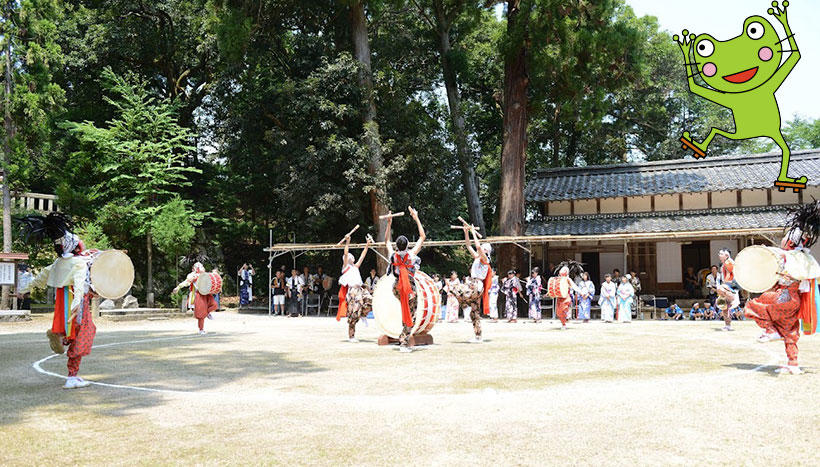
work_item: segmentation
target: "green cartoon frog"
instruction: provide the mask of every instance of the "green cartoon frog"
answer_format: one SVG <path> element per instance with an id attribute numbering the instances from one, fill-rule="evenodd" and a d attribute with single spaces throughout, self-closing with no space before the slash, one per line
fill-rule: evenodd
<path id="1" fill-rule="evenodd" d="M 684 132 L 681 141 L 684 149 L 692 150 L 696 158 L 705 157 L 709 145 L 717 134 L 733 140 L 741 140 L 759 137 L 769 137 L 782 149 L 781 171 L 775 184 L 782 192 L 787 188 L 793 188 L 795 192 L 806 187 L 807 177 L 792 178 L 788 176 L 790 149 L 781 132 L 781 117 L 775 94 L 786 78 L 800 59 L 800 53 L 788 23 L 787 10 L 789 1 L 783 1 L 781 7 L 776 0 L 768 10 L 784 27 L 787 38 L 781 39 L 771 23 L 763 16 L 751 16 L 744 21 L 742 34 L 726 41 L 719 41 L 708 34 L 695 35 L 684 29 L 681 36 L 673 36 L 683 52 L 690 92 L 731 110 L 735 121 L 735 134 L 714 127 L 700 144 L 692 139 L 689 132 Z M 694 78 L 699 74 L 708 87 L 698 85 Z M 781 56 L 787 53 L 789 57 L 781 64 Z M 788 49 L 782 46 L 788 40 Z"/>

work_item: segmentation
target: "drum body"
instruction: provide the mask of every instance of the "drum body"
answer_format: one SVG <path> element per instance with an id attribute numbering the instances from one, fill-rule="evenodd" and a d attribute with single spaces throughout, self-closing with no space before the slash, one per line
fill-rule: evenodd
<path id="1" fill-rule="evenodd" d="M 557 277 L 551 277 L 548 281 L 547 292 L 548 296 L 552 298 L 567 298 L 569 295 L 569 286 L 567 278 Z"/>
<path id="2" fill-rule="evenodd" d="M 377 328 L 383 334 L 393 338 L 398 338 L 403 328 L 401 313 L 401 304 L 394 294 L 393 289 L 396 279 L 392 274 L 385 274 L 376 284 L 373 294 L 373 313 Z M 441 293 L 432 278 L 419 270 L 414 276 L 417 296 L 416 305 L 416 310 L 411 310 L 413 321 L 411 335 L 426 333 L 432 329 L 441 310 Z"/>
<path id="3" fill-rule="evenodd" d="M 126 295 L 133 285 L 134 279 L 134 266 L 129 256 L 122 251 L 118 250 L 107 250 L 97 253 L 94 257 L 89 271 L 91 285 L 94 291 L 100 296 L 107 299 L 116 300 Z"/>
<path id="4" fill-rule="evenodd" d="M 333 286 L 334 281 L 334 277 L 326 276 L 322 283 L 322 286 L 325 291 L 330 291 Z"/>
<path id="5" fill-rule="evenodd" d="M 219 274 L 212 272 L 208 273 L 201 273 L 198 278 L 195 286 L 198 292 L 203 295 L 216 294 L 221 292 L 222 286 L 222 279 Z"/>
<path id="6" fill-rule="evenodd" d="M 752 293 L 762 293 L 768 291 L 778 282 L 779 274 L 783 272 L 781 258 L 783 251 L 777 248 L 758 245 L 753 245 L 742 250 L 734 260 L 734 274 L 735 280 L 741 288 Z"/>

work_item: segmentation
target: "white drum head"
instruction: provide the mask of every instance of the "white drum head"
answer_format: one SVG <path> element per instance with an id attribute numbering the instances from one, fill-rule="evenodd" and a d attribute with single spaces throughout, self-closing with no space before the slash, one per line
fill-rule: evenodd
<path id="1" fill-rule="evenodd" d="M 207 295 L 211 293 L 212 282 L 210 274 L 201 273 L 199 276 L 195 285 L 198 292 L 203 295 Z"/>
<path id="2" fill-rule="evenodd" d="M 401 315 L 401 305 L 399 301 L 393 294 L 393 288 L 395 281 L 395 277 L 391 274 L 386 274 L 380 278 L 374 289 L 372 302 L 373 308 L 374 318 L 378 330 L 385 335 L 394 338 L 398 338 L 402 332 L 403 326 Z"/>
<path id="3" fill-rule="evenodd" d="M 815 258 L 805 251 L 795 250 L 785 252 L 786 261 L 785 266 L 786 273 L 793 278 L 799 280 L 810 280 L 820 277 L 820 266 Z"/>
<path id="4" fill-rule="evenodd" d="M 132 287 L 134 280 L 134 266 L 128 255 L 119 250 L 108 250 L 102 252 L 96 256 L 90 269 L 90 278 L 92 286 L 97 294 L 104 298 L 115 300 L 125 296 Z"/>
<path id="5" fill-rule="evenodd" d="M 734 261 L 734 277 L 740 287 L 749 292 L 754 293 L 761 293 L 766 292 L 778 282 L 779 260 L 775 252 L 769 248 L 761 245 L 753 245 L 742 250 L 737 256 Z"/>

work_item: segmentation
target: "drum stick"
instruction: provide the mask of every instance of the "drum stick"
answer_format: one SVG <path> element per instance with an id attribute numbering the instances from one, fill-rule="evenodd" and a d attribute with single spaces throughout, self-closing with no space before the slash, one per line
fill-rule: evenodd
<path id="1" fill-rule="evenodd" d="M 360 225 L 358 223 L 350 232 L 337 243 L 337 245 L 339 245 L 343 243 L 347 237 L 351 236 L 355 231 L 359 229 Z"/>
<path id="2" fill-rule="evenodd" d="M 379 216 L 379 219 L 386 219 L 391 218 L 404 216 L 405 213 L 403 212 L 397 212 L 399 213 L 395 213 L 383 215 Z"/>
<path id="3" fill-rule="evenodd" d="M 370 234 L 367 234 L 365 239 L 372 243 L 376 243 L 375 242 L 373 238 Z"/>

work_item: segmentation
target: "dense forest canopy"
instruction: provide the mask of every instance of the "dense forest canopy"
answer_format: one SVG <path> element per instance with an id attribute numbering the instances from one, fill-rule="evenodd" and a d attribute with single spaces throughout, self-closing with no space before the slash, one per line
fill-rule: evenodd
<path id="1" fill-rule="evenodd" d="M 364 226 L 357 235 L 380 233 L 372 218 L 386 209 L 401 210 L 411 204 L 419 210 L 430 238 L 455 238 L 449 226 L 459 214 L 495 233 L 505 231 L 502 194 L 511 186 L 504 167 L 542 168 L 682 157 L 677 139 L 684 128 L 701 135 L 710 127 L 732 128 L 730 112 L 689 94 L 677 47 L 653 17 L 637 17 L 622 0 L 511 0 L 506 2 L 449 0 L 18 0 L 2 2 L 3 47 L 12 80 L 3 100 L 7 116 L 3 131 L 6 181 L 11 190 L 58 194 L 60 208 L 76 218 L 90 244 L 128 249 L 137 267 L 137 290 L 166 297 L 187 261 L 200 257 L 230 272 L 246 261 L 264 268 L 269 228 L 275 242 L 335 242 L 355 224 Z M 794 148 L 820 146 L 818 122 L 796 119 L 785 128 Z M 714 153 L 769 149 L 766 140 L 738 143 L 717 139 Z M 428 257 L 441 272 L 465 259 L 449 249 Z M 335 270 L 336 256 L 306 255 L 303 261 Z M 415 233 L 409 218 L 397 219 L 394 231 Z M 48 251 L 42 250 L 33 262 L 48 260 Z"/>

